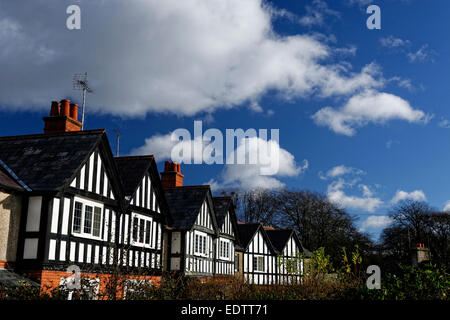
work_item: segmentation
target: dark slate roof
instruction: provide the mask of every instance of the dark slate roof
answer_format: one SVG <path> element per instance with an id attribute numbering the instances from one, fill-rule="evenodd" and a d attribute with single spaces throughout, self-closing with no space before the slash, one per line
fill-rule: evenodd
<path id="1" fill-rule="evenodd" d="M 216 216 L 218 226 L 221 227 L 225 219 L 228 212 L 229 208 L 232 203 L 232 199 L 229 197 L 214 197 L 213 200 Z"/>
<path id="2" fill-rule="evenodd" d="M 11 190 L 20 191 L 24 191 L 24 188 L 12 178 L 7 174 L 0 169 L 0 188 L 3 188 Z"/>
<path id="3" fill-rule="evenodd" d="M 0 158 L 14 173 L 23 183 L 34 191 L 45 190 L 56 190 L 68 183 L 71 177 L 87 157 L 104 134 L 105 130 L 93 130 L 89 131 L 84 131 L 55 134 L 45 134 L 9 137 L 4 137 L 0 138 Z"/>
<path id="4" fill-rule="evenodd" d="M 122 182 L 125 194 L 125 196 L 132 196 L 140 183 L 144 174 L 151 164 L 154 156 L 138 156 L 134 157 L 133 156 L 129 157 L 118 157 L 114 158 L 117 165 Z"/>
<path id="5" fill-rule="evenodd" d="M 175 229 L 181 229 L 190 230 L 193 226 L 200 211 L 201 206 L 206 198 L 209 191 L 209 186 L 189 186 L 185 187 L 180 187 L 165 189 L 165 196 L 173 219 L 173 223 L 172 227 Z"/>
<path id="6" fill-rule="evenodd" d="M 269 229 L 265 230 L 270 240 L 275 248 L 280 252 L 282 252 L 293 231 L 292 229 L 277 229 L 273 230 Z"/>
<path id="7" fill-rule="evenodd" d="M 260 225 L 259 223 L 248 223 L 244 224 L 238 223 L 237 227 L 238 226 L 240 241 L 241 246 L 245 249 L 248 245 L 252 239 L 254 235 L 258 229 Z"/>

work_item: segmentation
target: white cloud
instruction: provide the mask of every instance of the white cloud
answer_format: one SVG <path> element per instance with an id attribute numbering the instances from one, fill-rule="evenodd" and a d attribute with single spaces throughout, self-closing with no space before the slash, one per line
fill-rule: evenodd
<path id="1" fill-rule="evenodd" d="M 408 40 L 404 40 L 399 38 L 396 38 L 391 35 L 391 36 L 380 38 L 380 42 L 382 46 L 392 48 L 394 48 L 408 46 L 412 43 Z"/>
<path id="2" fill-rule="evenodd" d="M 221 189 L 234 188 L 251 189 L 260 188 L 277 189 L 286 186 L 279 179 L 279 177 L 294 177 L 308 169 L 309 165 L 308 160 L 303 160 L 302 166 L 297 165 L 294 156 L 286 150 L 280 147 L 277 142 L 272 140 L 266 141 L 259 138 L 245 138 L 240 141 L 234 152 L 228 156 L 233 159 L 235 154 L 244 151 L 247 159 L 251 154 L 255 155 L 260 153 L 255 148 L 256 144 L 249 143 L 246 148 L 246 142 L 252 139 L 256 139 L 262 148 L 269 149 L 271 144 L 276 144 L 276 154 L 270 155 L 271 159 L 264 159 L 257 164 L 226 164 L 218 179 L 212 179 L 206 183 L 211 185 L 212 189 Z M 261 172 L 262 167 L 276 157 L 278 160 L 278 166 L 279 170 L 275 173 L 271 175 L 262 175 Z"/>
<path id="3" fill-rule="evenodd" d="M 235 155 L 243 154 L 247 163 L 249 162 L 251 158 L 257 159 L 257 164 L 225 164 L 224 168 L 217 179 L 212 179 L 207 182 L 214 189 L 222 189 L 238 187 L 243 189 L 264 188 L 280 188 L 284 186 L 278 177 L 295 177 L 309 168 L 309 162 L 305 159 L 301 165 L 297 165 L 294 156 L 286 150 L 280 147 L 276 141 L 272 140 L 266 140 L 259 138 L 244 138 L 238 141 L 236 148 L 228 156 L 229 159 L 235 159 Z M 164 135 L 155 135 L 149 138 L 145 139 L 145 144 L 138 148 L 132 150 L 131 154 L 136 155 L 140 155 L 153 154 L 157 162 L 172 159 L 172 149 L 180 142 L 172 140 L 171 133 Z M 194 140 L 183 140 L 181 144 L 191 156 L 188 160 L 188 163 L 200 163 L 204 164 L 214 157 L 208 158 L 209 154 L 201 151 L 210 143 L 197 138 Z M 215 150 L 219 153 L 215 154 L 223 158 L 224 154 L 224 150 Z M 224 163 L 228 163 L 226 158 Z"/>
<path id="4" fill-rule="evenodd" d="M 313 0 L 311 5 L 306 5 L 306 14 L 299 19 L 300 24 L 307 26 L 324 25 L 326 17 L 331 16 L 339 17 L 341 15 L 337 11 L 330 9 L 325 1 L 321 0 Z"/>
<path id="5" fill-rule="evenodd" d="M 448 200 L 444 206 L 443 211 L 444 212 L 450 212 L 450 200 L 449 201 Z"/>
<path id="6" fill-rule="evenodd" d="M 426 197 L 423 191 L 421 190 L 416 190 L 408 193 L 408 192 L 401 190 L 397 190 L 397 191 L 394 197 L 392 198 L 391 203 L 395 203 L 394 204 L 407 199 L 418 201 L 426 201 Z"/>
<path id="7" fill-rule="evenodd" d="M 386 143 L 386 148 L 389 149 L 395 144 L 400 144 L 400 142 L 395 140 L 388 140 Z"/>
<path id="8" fill-rule="evenodd" d="M 408 57 L 410 62 L 422 62 L 430 60 L 432 60 L 432 56 L 434 53 L 434 51 L 430 50 L 428 44 L 424 44 L 419 50 L 415 52 L 411 52 L 407 54 Z"/>
<path id="9" fill-rule="evenodd" d="M 446 129 L 450 128 L 450 121 L 446 119 L 442 118 L 440 122 L 438 124 L 439 127 L 444 128 L 448 128 Z"/>
<path id="10" fill-rule="evenodd" d="M 371 90 L 352 96 L 344 106 L 338 109 L 334 109 L 330 107 L 325 107 L 314 114 L 312 118 L 319 125 L 328 127 L 336 133 L 352 136 L 356 133 L 356 128 L 364 126 L 370 122 L 375 123 L 383 123 L 389 120 L 397 119 L 401 120 L 405 120 L 409 122 L 422 122 L 426 123 L 430 117 L 426 115 L 423 111 L 415 109 L 405 100 L 397 96 L 387 93 L 382 93 Z"/>
<path id="11" fill-rule="evenodd" d="M 79 93 L 72 90 L 73 73 L 88 72 L 90 83 L 95 92 L 87 97 L 87 111 L 127 116 L 139 116 L 148 112 L 168 112 L 180 115 L 193 115 L 200 112 L 211 112 L 219 108 L 229 108 L 258 99 L 269 90 L 279 91 L 281 96 L 288 99 L 296 97 L 349 95 L 367 89 L 380 87 L 383 83 L 379 73 L 374 73 L 370 65 L 359 72 L 350 72 L 344 62 L 329 63 L 328 59 L 334 55 L 335 48 L 313 36 L 301 35 L 282 36 L 275 33 L 272 26 L 274 16 L 287 15 L 262 4 L 262 0 L 212 0 L 204 1 L 152 0 L 108 1 L 94 0 L 77 2 L 81 8 L 81 30 L 68 31 L 65 27 L 66 2 L 54 0 L 39 0 L 23 5 L 16 1 L 3 1 L 0 5 L 0 69 L 0 106 L 10 109 L 48 109 L 51 100 L 75 96 L 79 102 Z"/>
<path id="12" fill-rule="evenodd" d="M 365 174 L 365 172 L 359 169 L 351 167 L 348 167 L 344 165 L 340 165 L 334 167 L 330 169 L 324 174 L 320 171 L 319 174 L 320 179 L 325 180 L 329 178 L 335 178 L 344 175 L 349 174 L 358 175 Z"/>
<path id="13" fill-rule="evenodd" d="M 159 161 L 168 160 L 172 158 L 172 151 L 175 146 L 180 142 L 180 148 L 184 148 L 192 156 L 188 158 L 194 163 L 203 161 L 205 158 L 202 151 L 203 149 L 208 143 L 207 141 L 202 141 L 202 137 L 198 137 L 195 139 L 179 141 L 175 140 L 171 137 L 172 133 L 170 133 L 165 135 L 157 134 L 149 138 L 145 139 L 145 144 L 142 146 L 132 150 L 131 153 L 133 155 L 147 155 L 151 154 L 155 156 L 155 160 L 159 162 Z"/>
<path id="14" fill-rule="evenodd" d="M 330 201 L 339 206 L 343 208 L 356 209 L 369 212 L 373 212 L 380 207 L 384 203 L 381 199 L 374 197 L 372 193 L 367 186 L 363 187 L 363 193 L 362 197 L 349 195 L 345 193 L 344 188 L 353 186 L 355 181 L 349 183 L 340 177 L 338 180 L 333 182 L 328 186 L 327 191 L 327 196 Z"/>
<path id="15" fill-rule="evenodd" d="M 393 220 L 393 219 L 388 216 L 382 216 L 372 215 L 367 217 L 367 219 L 363 222 L 361 226 L 360 231 L 364 232 L 365 231 L 372 228 L 376 229 L 380 228 L 384 228 L 392 224 Z"/>
<path id="16" fill-rule="evenodd" d="M 396 82 L 399 87 L 407 89 L 410 91 L 414 91 L 414 87 L 410 79 L 401 78 L 401 77 L 396 76 L 389 79 L 390 82 Z"/>

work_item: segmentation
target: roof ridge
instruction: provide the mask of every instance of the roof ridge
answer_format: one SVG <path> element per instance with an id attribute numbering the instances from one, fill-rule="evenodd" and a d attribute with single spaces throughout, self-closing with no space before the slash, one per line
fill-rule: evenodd
<path id="1" fill-rule="evenodd" d="M 59 136 L 83 135 L 94 134 L 105 133 L 107 129 L 92 129 L 94 130 L 74 131 L 66 132 L 62 133 L 44 134 L 45 133 L 37 134 L 20 135 L 14 136 L 10 136 L 0 137 L 0 141 L 16 140 L 20 139 L 29 138 L 52 137 Z"/>
<path id="2" fill-rule="evenodd" d="M 114 157 L 115 160 L 123 160 L 140 159 L 154 159 L 154 155 L 144 155 L 140 156 L 128 156 Z"/>
<path id="3" fill-rule="evenodd" d="M 165 190 L 169 190 L 184 189 L 190 189 L 199 188 L 206 189 L 210 189 L 210 185 L 200 185 L 196 186 L 181 186 L 177 187 L 165 188 Z"/>

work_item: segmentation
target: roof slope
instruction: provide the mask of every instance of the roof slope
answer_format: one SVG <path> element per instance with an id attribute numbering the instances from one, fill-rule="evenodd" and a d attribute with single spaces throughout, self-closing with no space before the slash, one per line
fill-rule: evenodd
<path id="1" fill-rule="evenodd" d="M 270 240 L 275 248 L 280 252 L 282 252 L 291 235 L 292 235 L 293 230 L 291 229 L 276 229 L 270 230 L 272 229 L 267 229 L 265 230 Z"/>
<path id="2" fill-rule="evenodd" d="M 230 206 L 232 203 L 232 199 L 229 197 L 214 197 L 213 200 L 214 205 L 216 214 L 217 223 L 219 227 L 221 227 L 229 211 Z"/>
<path id="3" fill-rule="evenodd" d="M 209 186 L 187 186 L 185 187 L 180 187 L 165 189 L 165 195 L 173 220 L 173 227 L 176 229 L 185 229 L 190 230 L 193 226 L 199 213 L 202 205 L 206 198 L 209 191 Z"/>
<path id="4" fill-rule="evenodd" d="M 45 134 L 9 137 L 4 137 L 0 138 L 0 158 L 17 176 L 26 185 L 34 191 L 43 190 L 56 190 L 68 183 L 70 179 L 75 172 L 81 165 L 99 141 L 106 131 L 103 130 L 93 130 L 89 131 L 71 132 L 60 134 Z"/>
<path id="5" fill-rule="evenodd" d="M 239 233 L 240 243 L 243 248 L 247 248 L 254 235 L 260 226 L 260 224 L 258 223 L 248 223 L 242 224 L 240 223 L 236 226 L 238 226 Z"/>
<path id="6" fill-rule="evenodd" d="M 138 156 L 136 157 L 118 157 L 114 158 L 117 165 L 122 183 L 124 188 L 125 196 L 133 196 L 136 189 L 141 182 L 144 175 L 153 161 L 153 156 Z"/>
<path id="7" fill-rule="evenodd" d="M 12 178 L 7 174 L 0 169 L 0 188 L 2 188 L 19 191 L 24 191 L 24 188 Z"/>

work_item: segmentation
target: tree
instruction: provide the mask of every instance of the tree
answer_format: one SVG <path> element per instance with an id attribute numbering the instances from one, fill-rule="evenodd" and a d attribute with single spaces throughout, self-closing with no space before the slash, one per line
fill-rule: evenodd
<path id="1" fill-rule="evenodd" d="M 432 208 L 425 202 L 412 200 L 403 200 L 400 204 L 393 208 L 390 214 L 391 218 L 393 218 L 395 226 L 410 230 L 410 236 L 413 244 L 421 242 L 422 243 L 427 243 L 428 237 L 430 233 Z"/>

